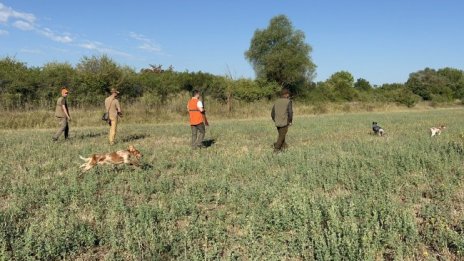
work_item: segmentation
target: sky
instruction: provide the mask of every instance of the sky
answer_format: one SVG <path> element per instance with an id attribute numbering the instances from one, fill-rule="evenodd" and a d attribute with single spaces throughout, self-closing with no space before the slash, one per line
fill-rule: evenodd
<path id="1" fill-rule="evenodd" d="M 244 55 L 256 30 L 266 29 L 271 19 L 278 15 L 286 15 L 295 29 L 304 32 L 306 43 L 312 47 L 311 58 L 317 67 L 315 81 L 325 81 L 333 74 L 340 71 L 349 71 L 355 79 L 364 78 L 374 85 L 406 82 L 410 74 L 426 68 L 440 69 L 446 67 L 464 70 L 464 0 L 300 0 L 190 0 L 149 1 L 133 0 L 129 1 L 75 0 L 0 0 L 0 58 L 11 57 L 30 66 L 42 66 L 51 62 L 68 63 L 75 66 L 85 57 L 106 55 L 119 65 L 131 67 L 136 71 L 155 65 L 162 65 L 164 69 L 172 65 L 176 71 L 205 72 L 217 75 L 231 75 L 234 79 L 255 77 L 254 70 Z"/>

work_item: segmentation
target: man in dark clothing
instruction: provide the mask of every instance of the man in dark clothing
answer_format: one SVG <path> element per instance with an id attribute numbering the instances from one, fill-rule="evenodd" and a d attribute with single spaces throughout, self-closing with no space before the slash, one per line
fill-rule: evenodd
<path id="1" fill-rule="evenodd" d="M 274 143 L 274 151 L 278 152 L 287 147 L 287 145 L 285 142 L 285 138 L 289 127 L 292 123 L 293 118 L 292 101 L 288 98 L 290 97 L 290 93 L 288 89 L 282 89 L 281 94 L 281 98 L 276 100 L 272 109 L 271 116 L 277 128 L 278 134 L 278 138 L 276 143 Z"/>
<path id="2" fill-rule="evenodd" d="M 68 123 L 71 119 L 68 108 L 67 104 L 67 100 L 68 92 L 67 88 L 63 87 L 61 90 L 61 96 L 57 101 L 55 111 L 55 116 L 57 119 L 60 125 L 60 127 L 53 137 L 53 141 L 57 141 L 61 134 L 64 133 L 64 138 L 68 140 L 69 134 L 69 123 Z"/>

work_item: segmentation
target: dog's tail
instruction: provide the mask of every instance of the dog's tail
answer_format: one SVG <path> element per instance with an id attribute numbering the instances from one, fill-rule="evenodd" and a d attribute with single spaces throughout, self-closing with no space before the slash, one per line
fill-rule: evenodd
<path id="1" fill-rule="evenodd" d="M 379 134 L 380 136 L 384 136 L 385 132 L 381 127 L 379 130 Z"/>
<path id="2" fill-rule="evenodd" d="M 83 156 L 79 155 L 80 158 L 85 161 L 87 161 L 91 158 L 84 158 Z"/>

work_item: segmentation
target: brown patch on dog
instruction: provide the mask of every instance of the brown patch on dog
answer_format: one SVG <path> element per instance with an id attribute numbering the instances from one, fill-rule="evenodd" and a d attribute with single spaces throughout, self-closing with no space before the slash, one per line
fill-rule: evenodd
<path id="1" fill-rule="evenodd" d="M 443 130 L 446 129 L 446 126 L 442 125 L 438 127 L 434 127 L 430 128 L 431 136 L 432 137 L 436 135 L 440 135 Z"/>
<path id="2" fill-rule="evenodd" d="M 107 164 L 112 165 L 127 164 L 135 166 L 139 166 L 139 160 L 143 155 L 132 145 L 130 145 L 127 150 L 121 150 L 114 152 L 103 154 L 93 154 L 91 157 L 87 158 L 81 156 L 79 157 L 87 162 L 83 164 L 79 167 L 84 171 L 87 171 L 97 165 Z"/>

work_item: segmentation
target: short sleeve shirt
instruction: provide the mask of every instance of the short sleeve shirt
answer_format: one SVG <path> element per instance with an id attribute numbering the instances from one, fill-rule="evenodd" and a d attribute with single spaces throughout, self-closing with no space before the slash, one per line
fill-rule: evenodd
<path id="1" fill-rule="evenodd" d="M 197 103 L 197 107 L 200 109 L 201 108 L 203 108 L 203 104 L 201 100 L 200 99 Z"/>
<path id="2" fill-rule="evenodd" d="M 59 118 L 63 118 L 67 117 L 65 112 L 64 111 L 62 106 L 64 105 L 67 110 L 67 102 L 65 97 L 60 97 L 57 101 L 55 112 L 55 116 Z"/>
<path id="3" fill-rule="evenodd" d="M 117 112 L 121 110 L 119 102 L 116 98 L 114 98 L 111 96 L 110 96 L 105 99 L 105 107 L 106 109 L 109 113 L 109 117 L 115 119 L 117 116 Z"/>

